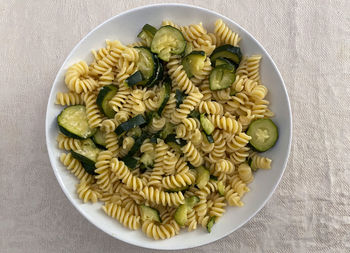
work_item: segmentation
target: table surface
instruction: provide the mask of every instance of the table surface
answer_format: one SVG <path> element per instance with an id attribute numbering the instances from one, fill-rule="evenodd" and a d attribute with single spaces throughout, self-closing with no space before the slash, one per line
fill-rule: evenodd
<path id="1" fill-rule="evenodd" d="M 184 2 L 214 10 L 232 19 L 245 28 L 262 43 L 275 61 L 284 78 L 290 98 L 293 114 L 293 144 L 287 168 L 280 184 L 269 202 L 258 214 L 239 230 L 217 242 L 185 252 L 350 252 L 350 91 L 350 1 L 309 1 L 303 0 L 281 1 L 276 0 L 260 1 L 193 1 L 170 1 Z M 1 75 L 0 88 L 0 252 L 152 252 L 116 240 L 96 228 L 75 210 L 63 193 L 52 171 L 45 146 L 44 123 L 47 100 L 56 73 L 73 46 L 92 29 L 105 20 L 128 9 L 148 4 L 169 1 L 118 1 L 114 0 L 88 1 L 47 1 L 43 0 L 31 1 L 0 0 L 0 71 Z"/>

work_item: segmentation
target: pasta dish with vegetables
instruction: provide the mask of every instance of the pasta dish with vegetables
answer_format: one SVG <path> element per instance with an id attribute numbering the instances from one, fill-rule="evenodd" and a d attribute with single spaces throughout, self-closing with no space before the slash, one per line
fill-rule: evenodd
<path id="1" fill-rule="evenodd" d="M 268 107 L 270 102 L 265 98 L 268 92 L 260 77 L 260 55 L 245 56 L 240 47 L 241 37 L 220 20 L 216 20 L 214 32 L 207 31 L 202 23 L 185 26 L 180 26 L 170 21 L 163 21 L 158 29 L 146 23 L 138 35 L 138 42 L 125 46 L 119 41 L 106 41 L 105 47 L 93 52 L 94 61 L 88 65 L 85 61 L 77 62 L 68 68 L 65 77 L 67 92 L 57 92 L 55 103 L 64 107 L 57 119 L 59 131 L 57 139 L 58 147 L 66 151 L 60 155 L 60 162 L 78 179 L 77 194 L 83 202 L 103 202 L 103 211 L 129 229 L 136 230 L 140 229 L 149 237 L 156 239 L 167 239 L 179 234 L 182 227 L 190 231 L 202 226 L 210 233 L 218 219 L 224 215 L 226 206 L 243 207 L 243 196 L 250 191 L 249 185 L 254 179 L 254 174 L 258 169 L 271 169 L 271 160 L 260 153 L 272 148 L 278 139 L 278 129 L 272 120 L 273 114 Z"/>

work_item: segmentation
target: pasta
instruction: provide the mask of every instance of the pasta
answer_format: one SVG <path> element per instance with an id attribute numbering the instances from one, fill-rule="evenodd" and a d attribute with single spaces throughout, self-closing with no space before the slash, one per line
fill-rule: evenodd
<path id="1" fill-rule="evenodd" d="M 71 138 L 70 138 L 66 136 L 61 133 L 59 133 L 59 134 L 57 137 L 57 142 L 58 146 L 60 149 L 64 149 L 68 151 L 72 150 L 76 150 L 80 148 L 81 144 L 81 141 L 77 139 Z"/>
<path id="2" fill-rule="evenodd" d="M 234 46 L 237 46 L 241 39 L 238 34 L 229 29 L 223 22 L 220 18 L 219 20 L 217 20 L 215 24 L 215 28 L 214 32 L 219 41 L 221 41 L 220 45 L 221 44 L 230 44 Z"/>
<path id="3" fill-rule="evenodd" d="M 98 82 L 91 77 L 84 78 L 89 75 L 89 68 L 85 61 L 80 61 L 80 62 L 73 65 L 68 69 L 65 78 L 65 82 L 69 90 L 70 90 L 78 94 L 84 92 L 84 93 L 95 90 L 98 86 Z"/>
<path id="4" fill-rule="evenodd" d="M 79 94 L 72 92 L 65 93 L 61 92 L 58 92 L 56 95 L 56 99 L 55 104 L 62 105 L 62 106 L 77 105 L 82 105 L 84 104 L 84 100 L 81 94 Z"/>
<path id="5" fill-rule="evenodd" d="M 66 91 L 61 91 L 56 94 L 55 104 L 65 106 L 64 110 L 78 108 L 70 117 L 68 127 L 63 126 L 58 122 L 61 131 L 56 138 L 58 148 L 68 152 L 60 154 L 59 160 L 79 181 L 76 187 L 77 196 L 85 203 L 103 202 L 102 209 L 106 214 L 131 230 L 140 230 L 147 236 L 156 240 L 170 238 L 180 233 L 180 227 L 192 231 L 200 227 L 207 228 L 209 222 L 216 221 L 226 213 L 226 206 L 243 207 L 242 199 L 250 190 L 248 186 L 256 177 L 257 169 L 270 169 L 272 160 L 254 151 L 260 150 L 254 146 L 254 140 L 269 138 L 269 133 L 264 129 L 249 132 L 256 121 L 268 120 L 275 115 L 269 108 L 268 89 L 264 84 L 260 70 L 262 55 L 240 55 L 239 48 L 241 37 L 220 19 L 215 22 L 213 31 L 208 31 L 201 23 L 182 26 L 168 20 L 162 22 L 162 27 L 179 33 L 178 41 L 167 41 L 168 35 L 161 36 L 165 43 L 157 53 L 152 48 L 157 36 L 141 36 L 141 40 L 124 46 L 119 40 L 106 40 L 106 46 L 91 51 L 93 62 L 78 61 L 68 68 L 65 77 Z M 225 72 L 215 72 L 221 64 L 231 75 L 226 84 L 215 87 L 216 81 L 221 85 L 221 79 L 226 79 Z M 228 57 L 223 53 L 218 57 L 216 48 L 223 45 L 232 49 Z M 179 53 L 168 47 L 176 47 L 183 44 L 183 51 Z M 180 222 L 177 215 L 181 210 L 184 219 Z M 200 58 L 187 58 L 188 54 Z M 238 53 L 233 57 L 235 49 Z M 214 73 L 218 73 L 217 81 Z"/>

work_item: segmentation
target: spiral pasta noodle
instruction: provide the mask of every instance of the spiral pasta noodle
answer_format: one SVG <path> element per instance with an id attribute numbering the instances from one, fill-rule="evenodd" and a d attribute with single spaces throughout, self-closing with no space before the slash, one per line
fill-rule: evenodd
<path id="1" fill-rule="evenodd" d="M 183 67 L 180 63 L 179 57 L 177 56 L 173 56 L 169 58 L 171 59 L 170 60 L 167 65 L 168 69 L 168 72 L 172 80 L 176 83 L 180 90 L 186 92 L 184 93 L 189 94 L 194 91 L 196 87 L 188 77 Z"/>
<path id="2" fill-rule="evenodd" d="M 95 163 L 95 167 L 96 167 L 95 171 L 98 175 L 95 176 L 97 186 L 98 184 L 100 188 L 100 189 L 105 192 L 111 192 L 112 188 L 111 177 L 110 162 L 113 157 L 113 156 L 112 152 L 108 151 L 103 151 L 98 154 L 97 158 L 97 162 Z"/>
<path id="3" fill-rule="evenodd" d="M 94 78 L 88 76 L 89 74 L 89 68 L 85 61 L 81 61 L 71 66 L 67 71 L 65 77 L 65 82 L 69 90 L 70 90 L 78 94 L 84 92 L 84 93 L 95 90 L 98 86 L 98 85 L 97 81 L 93 79 Z"/>
<path id="4" fill-rule="evenodd" d="M 84 104 L 84 100 L 81 94 L 73 93 L 75 92 L 62 93 L 64 92 L 58 92 L 56 95 L 55 105 L 56 104 L 64 106 L 77 105 L 82 105 Z"/>
<path id="5" fill-rule="evenodd" d="M 270 159 L 266 157 L 261 156 L 255 153 L 252 153 L 250 156 L 251 161 L 251 165 L 253 168 L 264 169 L 271 169 L 271 159 Z"/>
<path id="6" fill-rule="evenodd" d="M 65 154 L 67 153 L 62 153 L 60 156 L 60 160 L 63 165 L 67 167 L 65 168 L 68 170 L 81 181 L 86 181 L 84 182 L 90 183 L 94 181 L 94 180 L 93 176 L 87 173 L 80 162 L 74 158 L 72 157 L 71 153 Z"/>
<path id="7" fill-rule="evenodd" d="M 190 112 L 199 104 L 203 96 L 201 93 L 196 91 L 197 92 L 193 92 L 189 93 L 182 104 L 180 104 L 179 108 L 177 108 L 173 114 L 171 119 L 169 120 L 173 123 L 176 124 L 180 123 L 183 119 L 185 119 Z"/>
<path id="8" fill-rule="evenodd" d="M 182 151 L 187 159 L 192 165 L 197 167 L 201 165 L 203 163 L 203 159 L 199 152 L 195 147 L 191 141 L 189 141 L 183 148 L 182 146 Z"/>
<path id="9" fill-rule="evenodd" d="M 97 96 L 93 93 L 87 93 L 84 95 L 84 99 L 86 106 L 86 112 L 88 120 L 88 122 L 91 128 L 95 128 L 101 125 L 101 124 L 103 117 L 99 110 L 97 105 L 96 102 Z"/>
<path id="10" fill-rule="evenodd" d="M 141 227 L 140 216 L 133 215 L 124 208 L 116 204 L 112 203 L 108 203 L 101 207 L 107 215 L 112 217 L 118 220 L 123 226 L 133 230 L 137 230 Z"/>
<path id="11" fill-rule="evenodd" d="M 188 173 L 184 173 L 163 177 L 162 182 L 163 187 L 166 189 L 174 189 L 182 187 L 193 184 L 195 180 L 195 176 L 194 172 L 190 171 L 186 172 Z"/>
<path id="12" fill-rule="evenodd" d="M 207 33 L 207 32 L 203 26 L 202 23 L 201 23 L 194 25 L 194 24 L 187 26 L 181 27 L 180 29 L 182 32 L 185 38 L 188 42 L 191 42 L 201 37 L 205 34 Z"/>
<path id="13" fill-rule="evenodd" d="M 201 101 L 198 108 L 200 113 L 215 114 L 222 115 L 224 110 L 223 111 L 223 106 L 217 102 L 213 101 Z"/>
<path id="14" fill-rule="evenodd" d="M 102 196 L 101 193 L 94 189 L 91 184 L 85 181 L 81 181 L 77 186 L 77 193 L 79 198 L 85 203 L 89 201 L 90 201 L 93 203 L 97 202 L 99 198 L 103 197 Z"/>
<path id="15" fill-rule="evenodd" d="M 247 163 L 243 163 L 239 165 L 237 169 L 239 176 L 242 181 L 247 184 L 251 183 L 254 179 L 254 177 L 252 173 L 252 171 L 250 167 Z"/>
<path id="16" fill-rule="evenodd" d="M 56 139 L 57 141 L 58 146 L 60 149 L 64 149 L 68 151 L 73 150 L 78 150 L 81 146 L 81 141 L 77 139 L 67 137 L 61 133 L 60 132 Z"/>
<path id="17" fill-rule="evenodd" d="M 177 224 L 175 224 L 175 221 L 172 221 L 171 224 L 159 224 L 159 225 L 154 222 L 149 220 L 145 220 L 142 225 L 142 230 L 147 236 L 156 240 L 163 239 L 168 239 L 174 236 L 179 233 L 179 229 L 177 228 Z"/>
<path id="18" fill-rule="evenodd" d="M 225 25 L 221 19 L 220 19 L 215 22 L 215 28 L 214 32 L 216 36 L 221 42 L 221 44 L 230 44 L 234 46 L 237 46 L 241 39 L 238 34 L 229 29 L 226 24 Z"/>

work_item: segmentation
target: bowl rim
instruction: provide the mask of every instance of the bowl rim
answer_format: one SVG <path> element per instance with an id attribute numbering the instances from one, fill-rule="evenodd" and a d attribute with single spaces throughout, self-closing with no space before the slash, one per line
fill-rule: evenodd
<path id="1" fill-rule="evenodd" d="M 289 136 L 287 148 L 287 154 L 283 164 L 280 176 L 273 186 L 272 190 L 256 211 L 251 214 L 247 219 L 231 230 L 219 236 L 213 240 L 199 245 L 187 246 L 184 247 L 180 246 L 170 250 L 176 250 L 189 249 L 206 245 L 217 241 L 227 236 L 240 228 L 251 220 L 266 204 L 270 199 L 279 184 L 284 173 L 289 159 L 291 148 L 293 130 L 292 113 L 290 101 L 284 80 L 277 66 L 271 56 L 257 39 L 244 28 L 231 19 L 215 11 L 203 7 L 180 3 L 162 3 L 158 4 L 152 4 L 139 6 L 122 12 L 109 18 L 98 25 L 86 34 L 73 48 L 67 56 L 58 71 L 51 87 L 51 90 L 49 94 L 48 99 L 45 117 L 45 130 L 46 146 L 51 166 L 57 180 L 62 190 L 70 202 L 81 215 L 97 228 L 114 238 L 129 244 L 143 248 L 162 250 L 168 250 L 170 249 L 160 248 L 153 246 L 143 245 L 134 240 L 124 239 L 119 238 L 118 235 L 111 233 L 98 224 L 97 222 L 86 215 L 71 196 L 60 177 L 59 178 L 58 170 L 53 167 L 55 157 L 52 156 L 49 150 L 49 145 L 48 141 L 49 133 L 49 126 L 50 122 L 48 121 L 49 113 L 50 99 L 54 91 L 53 86 L 58 80 L 60 73 L 77 48 L 79 48 L 83 41 L 102 26 L 114 19 L 142 9 L 165 6 L 176 7 L 184 7 L 196 9 L 208 12 L 208 13 L 216 15 L 221 18 L 227 19 L 246 33 L 261 49 L 270 59 L 273 66 L 278 76 L 282 82 L 282 88 L 286 95 L 287 104 L 288 108 L 290 125 L 289 128 Z"/>

